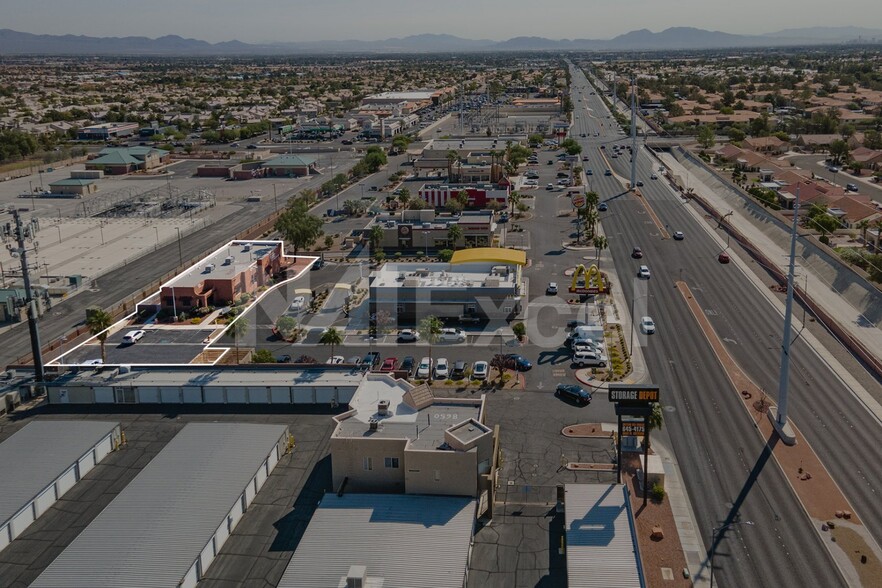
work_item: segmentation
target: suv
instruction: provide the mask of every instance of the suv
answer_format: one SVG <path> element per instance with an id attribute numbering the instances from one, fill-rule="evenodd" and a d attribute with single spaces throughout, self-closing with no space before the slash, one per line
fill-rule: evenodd
<path id="1" fill-rule="evenodd" d="M 420 379 L 425 379 L 430 377 L 432 369 L 432 359 L 428 357 L 425 357 L 421 359 L 416 372 L 416 377 Z"/>
<path id="2" fill-rule="evenodd" d="M 447 379 L 449 376 L 449 361 L 445 358 L 439 358 L 436 360 L 435 371 L 435 379 Z"/>
<path id="3" fill-rule="evenodd" d="M 398 370 L 406 372 L 410 376 L 414 370 L 415 362 L 413 356 L 407 356 L 403 358 Z"/>
<path id="4" fill-rule="evenodd" d="M 459 342 L 461 343 L 466 341 L 466 333 L 462 329 L 452 328 L 442 328 L 439 338 L 439 342 Z"/>
<path id="5" fill-rule="evenodd" d="M 143 330 L 135 330 L 127 332 L 123 337 L 122 343 L 128 345 L 134 344 L 142 338 L 147 332 Z"/>
<path id="6" fill-rule="evenodd" d="M 405 329 L 398 332 L 398 342 L 417 342 L 419 339 L 419 335 L 417 331 L 409 329 Z"/>
<path id="7" fill-rule="evenodd" d="M 454 366 L 450 373 L 450 378 L 454 380 L 459 380 L 465 377 L 465 374 L 468 368 L 468 363 L 461 360 L 457 360 L 454 364 Z"/>
<path id="8" fill-rule="evenodd" d="M 546 289 L 546 295 L 551 295 L 551 296 L 559 294 L 558 293 L 558 286 L 556 282 L 549 282 L 549 283 Z"/>
<path id="9" fill-rule="evenodd" d="M 597 351 L 575 351 L 572 356 L 572 362 L 579 367 L 606 367 L 607 358 Z"/>

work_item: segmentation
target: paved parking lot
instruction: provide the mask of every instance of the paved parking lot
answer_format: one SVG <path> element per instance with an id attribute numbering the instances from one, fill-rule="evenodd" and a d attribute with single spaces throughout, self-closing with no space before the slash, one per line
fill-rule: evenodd
<path id="1" fill-rule="evenodd" d="M 120 421 L 128 444 L 122 449 L 109 455 L 48 511 L 0 554 L 0 585 L 12 588 L 23 588 L 33 582 L 43 570 L 115 497 L 187 422 L 239 422 L 287 424 L 296 442 L 294 451 L 282 459 L 208 571 L 207 578 L 199 585 L 217 587 L 251 585 L 276 586 L 323 492 L 331 489 L 330 460 L 328 456 L 328 441 L 332 428 L 331 415 L 317 411 L 313 413 L 262 414 L 238 407 L 234 411 L 205 413 L 191 407 L 163 407 L 176 412 L 111 412 L 84 414 L 43 409 L 5 420 L 0 428 L 0 441 L 4 440 L 32 420 L 82 419 Z"/>
<path id="2" fill-rule="evenodd" d="M 200 329 L 146 328 L 144 337 L 135 344 L 124 344 L 122 340 L 125 334 L 138 328 L 137 326 L 123 328 L 110 335 L 105 344 L 108 364 L 182 364 L 191 362 L 205 347 L 204 341 L 215 331 L 214 327 Z M 99 341 L 94 339 L 63 357 L 60 363 L 69 364 L 83 363 L 101 357 Z"/>

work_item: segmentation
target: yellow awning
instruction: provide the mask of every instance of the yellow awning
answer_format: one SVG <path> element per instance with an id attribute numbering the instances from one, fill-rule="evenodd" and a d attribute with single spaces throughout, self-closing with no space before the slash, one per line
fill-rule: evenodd
<path id="1" fill-rule="evenodd" d="M 454 264 L 474 262 L 494 262 L 506 264 L 513 264 L 522 266 L 526 265 L 526 251 L 504 248 L 488 247 L 465 249 L 455 251 L 449 263 Z"/>

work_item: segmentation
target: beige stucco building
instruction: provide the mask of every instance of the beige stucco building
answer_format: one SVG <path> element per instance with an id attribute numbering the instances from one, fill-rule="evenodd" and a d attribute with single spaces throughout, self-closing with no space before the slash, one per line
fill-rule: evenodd
<path id="1" fill-rule="evenodd" d="M 334 418 L 337 424 L 330 441 L 334 487 L 349 492 L 380 492 L 481 497 L 481 503 L 492 504 L 492 480 L 495 476 L 495 431 L 483 423 L 484 399 L 462 399 L 436 398 L 427 385 L 414 386 L 403 380 L 397 380 L 386 374 L 371 374 L 366 376 L 350 402 L 351 410 Z"/>

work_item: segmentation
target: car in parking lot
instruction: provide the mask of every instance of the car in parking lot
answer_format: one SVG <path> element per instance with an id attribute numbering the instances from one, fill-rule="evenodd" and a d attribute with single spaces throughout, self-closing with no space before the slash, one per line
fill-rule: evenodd
<path id="1" fill-rule="evenodd" d="M 359 356 L 352 356 L 348 358 L 347 358 L 345 362 L 343 363 L 350 365 L 359 366 L 362 362 L 362 358 Z"/>
<path id="2" fill-rule="evenodd" d="M 454 380 L 459 380 L 465 377 L 466 372 L 468 368 L 469 363 L 462 360 L 458 360 L 453 363 L 453 368 L 450 373 L 450 378 Z"/>
<path id="3" fill-rule="evenodd" d="M 637 259 L 641 258 L 643 257 L 643 253 L 641 248 L 639 247 L 633 247 L 631 257 Z"/>
<path id="4" fill-rule="evenodd" d="M 489 370 L 489 366 L 488 362 L 484 361 L 475 362 L 473 371 L 472 378 L 476 380 L 484 380 L 487 378 Z"/>
<path id="5" fill-rule="evenodd" d="M 378 352 L 373 351 L 368 353 L 367 353 L 362 361 L 362 366 L 364 366 L 368 369 L 372 369 L 376 368 L 379 364 L 381 358 Z"/>
<path id="6" fill-rule="evenodd" d="M 420 379 L 424 379 L 428 378 L 431 374 L 432 368 L 432 359 L 428 357 L 425 357 L 421 359 L 416 372 L 416 377 Z"/>
<path id="7" fill-rule="evenodd" d="M 651 276 L 650 271 L 647 265 L 640 265 L 637 272 L 637 277 L 643 279 L 649 279 Z"/>
<path id="8" fill-rule="evenodd" d="M 575 351 L 572 355 L 572 362 L 579 367 L 606 367 L 607 359 L 600 351 L 595 349 L 596 350 L 587 350 Z"/>
<path id="9" fill-rule="evenodd" d="M 127 332 L 122 339 L 122 343 L 126 345 L 130 345 L 134 344 L 144 337 L 147 331 L 139 329 Z"/>
<path id="10" fill-rule="evenodd" d="M 556 282 L 549 282 L 549 283 L 546 289 L 546 295 L 557 295 L 558 293 L 558 286 Z"/>
<path id="11" fill-rule="evenodd" d="M 598 211 L 602 211 L 600 212 L 606 211 L 609 209 L 608 204 L 604 202 L 603 202 L 598 205 Z"/>
<path id="12" fill-rule="evenodd" d="M 519 372 L 524 371 L 529 371 L 532 367 L 532 363 L 520 354 L 507 354 L 504 358 L 504 364 L 507 369 L 514 369 Z"/>
<path id="13" fill-rule="evenodd" d="M 439 337 L 439 342 L 465 342 L 467 337 L 464 330 L 455 328 L 442 328 Z"/>
<path id="14" fill-rule="evenodd" d="M 554 190 L 555 186 L 553 183 L 548 183 L 546 186 L 546 190 Z"/>
<path id="15" fill-rule="evenodd" d="M 380 369 L 381 372 L 392 372 L 396 370 L 397 364 L 397 358 L 394 357 L 390 357 L 385 359 Z"/>
<path id="16" fill-rule="evenodd" d="M 592 396 L 589 392 L 576 385 L 568 384 L 559 384 L 556 389 L 555 394 L 560 397 L 568 399 L 575 402 L 587 405 L 592 401 Z"/>
<path id="17" fill-rule="evenodd" d="M 410 329 L 404 329 L 398 332 L 398 341 L 403 342 L 417 342 L 419 339 L 419 334 L 417 331 Z"/>
<path id="18" fill-rule="evenodd" d="M 449 376 L 449 363 L 447 358 L 437 358 L 435 366 L 435 378 L 440 379 L 447 379 Z"/>
<path id="19" fill-rule="evenodd" d="M 573 182 L 568 178 L 564 178 L 558 180 L 557 184 L 563 186 L 568 186 Z"/>
<path id="20" fill-rule="evenodd" d="M 656 326 L 653 319 L 648 316 L 643 316 L 640 323 L 641 331 L 646 334 L 654 334 L 656 331 Z"/>
<path id="21" fill-rule="evenodd" d="M 676 240 L 684 240 L 685 236 L 683 232 L 679 231 L 675 231 L 673 234 L 673 239 Z"/>
<path id="22" fill-rule="evenodd" d="M 343 356 L 341 356 L 335 355 L 335 356 L 328 357 L 330 358 L 326 361 L 326 364 L 334 365 L 338 365 L 344 363 L 345 359 Z"/>
<path id="23" fill-rule="evenodd" d="M 413 356 L 405 356 L 402 361 L 398 369 L 407 373 L 408 376 L 412 375 L 415 365 L 415 360 Z"/>
<path id="24" fill-rule="evenodd" d="M 306 300 L 304 296 L 296 296 L 292 301 L 288 308 L 288 313 L 295 313 L 299 312 L 303 310 L 306 304 Z"/>

